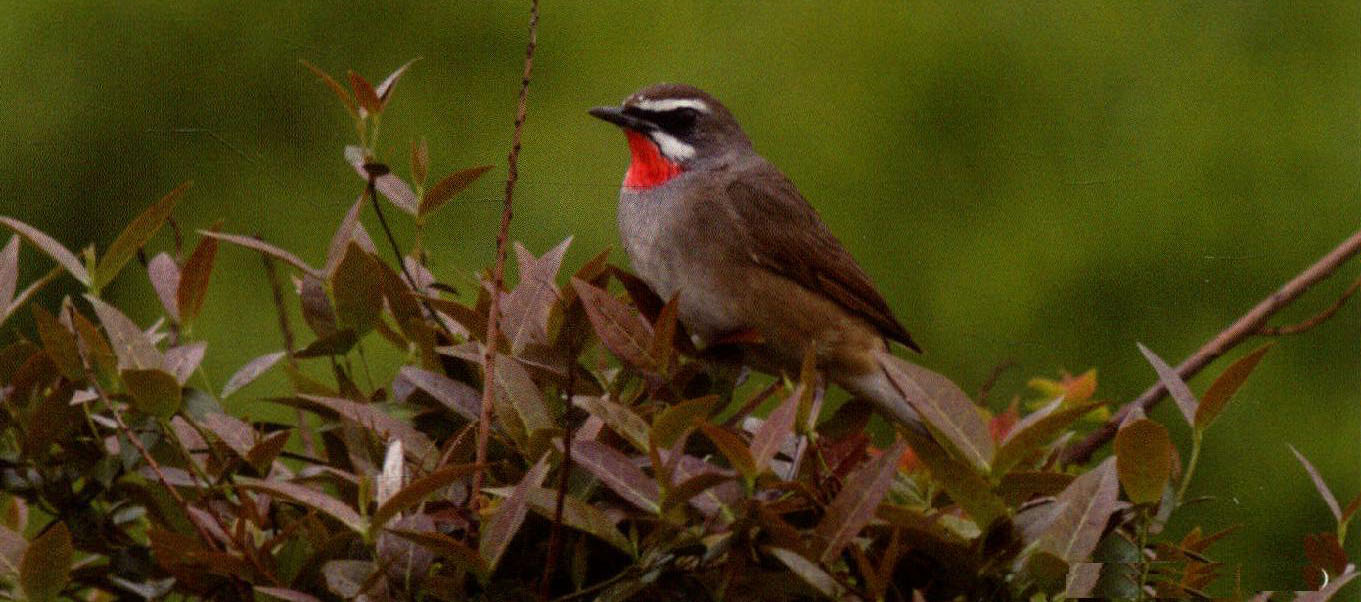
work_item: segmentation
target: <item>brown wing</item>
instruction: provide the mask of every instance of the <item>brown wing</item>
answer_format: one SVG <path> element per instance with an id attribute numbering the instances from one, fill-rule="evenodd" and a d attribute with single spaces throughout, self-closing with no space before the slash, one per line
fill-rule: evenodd
<path id="1" fill-rule="evenodd" d="M 804 287 L 822 294 L 871 323 L 887 338 L 898 341 L 916 351 L 920 350 L 861 267 L 832 234 L 815 211 L 786 177 L 768 164 L 732 180 L 726 187 L 733 209 L 746 226 L 744 231 L 751 235 L 752 259 L 760 266 L 791 279 Z"/>

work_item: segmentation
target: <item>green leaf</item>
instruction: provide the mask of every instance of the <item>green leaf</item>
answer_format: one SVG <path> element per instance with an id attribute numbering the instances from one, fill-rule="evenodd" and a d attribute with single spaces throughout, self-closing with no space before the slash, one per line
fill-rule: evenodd
<path id="1" fill-rule="evenodd" d="M 170 215 L 184 193 L 192 184 L 185 182 L 164 196 L 141 213 L 118 236 L 101 257 L 95 269 L 94 280 L 94 289 L 103 289 L 123 268 L 162 226 Z"/>
<path id="2" fill-rule="evenodd" d="M 1110 517 L 1117 509 L 1119 483 L 1114 458 L 1110 458 L 1076 479 L 1056 497 L 1061 509 L 1038 543 L 1038 551 L 1048 552 L 1070 564 L 1087 561 L 1097 545 Z"/>
<path id="3" fill-rule="evenodd" d="M 128 393 L 132 396 L 134 407 L 145 413 L 168 419 L 180 410 L 182 396 L 180 384 L 174 375 L 159 369 L 130 369 L 121 371 L 121 377 Z"/>
<path id="4" fill-rule="evenodd" d="M 1308 474 L 1320 496 L 1328 507 L 1337 521 L 1341 522 L 1343 515 L 1340 505 L 1333 493 L 1322 476 L 1310 461 L 1292 445 L 1289 447 Z"/>
<path id="5" fill-rule="evenodd" d="M 192 322 L 200 313 L 206 294 L 218 246 L 218 239 L 210 237 L 202 237 L 183 265 L 176 293 L 179 318 L 184 323 Z M 220 221 L 211 228 L 215 232 L 220 226 Z"/>
<path id="6" fill-rule="evenodd" d="M 649 435 L 651 442 L 659 448 L 670 449 L 680 437 L 694 429 L 698 422 L 708 418 L 719 398 L 714 394 L 674 404 L 657 414 L 653 420 Z"/>
<path id="7" fill-rule="evenodd" d="M 605 513 L 591 504 L 571 495 L 563 497 L 562 521 L 565 526 L 593 535 L 632 557 L 635 553 L 633 547 Z M 527 489 L 527 498 L 529 507 L 542 516 L 550 520 L 554 518 L 556 512 L 557 490 L 537 486 Z"/>
<path id="8" fill-rule="evenodd" d="M 528 510 L 528 502 L 529 490 L 539 488 L 547 473 L 547 455 L 545 454 L 525 475 L 496 510 L 493 516 L 484 525 L 479 542 L 479 553 L 489 573 L 495 570 L 501 559 L 523 522 Z"/>
<path id="9" fill-rule="evenodd" d="M 424 500 L 428 495 L 447 487 L 469 475 L 481 466 L 474 464 L 462 464 L 442 467 L 408 484 L 379 506 L 372 518 L 373 529 L 381 528 L 394 516 Z"/>
<path id="10" fill-rule="evenodd" d="M 596 440 L 573 440 L 573 463 L 587 470 L 618 495 L 641 509 L 655 514 L 660 511 L 660 490 L 657 482 L 643 473 L 626 455 Z"/>
<path id="11" fill-rule="evenodd" d="M 715 445 L 720 453 L 729 461 L 730 465 L 747 479 L 752 481 L 758 474 L 755 463 L 746 443 L 739 436 L 724 428 L 707 422 L 701 422 L 698 426 Z"/>
<path id="12" fill-rule="evenodd" d="M 19 581 L 26 599 L 30 602 L 44 602 L 56 600 L 68 583 L 74 556 L 74 550 L 69 530 L 63 522 L 57 522 L 30 543 L 23 557 L 19 572 Z"/>
<path id="13" fill-rule="evenodd" d="M 53 315 L 36 303 L 30 307 L 44 350 L 68 379 L 78 381 L 84 377 L 84 368 L 76 343 L 75 335 L 58 321 Z"/>
<path id="14" fill-rule="evenodd" d="M 988 473 L 995 449 L 987 424 L 980 415 L 977 407 L 960 388 L 944 376 L 883 352 L 877 352 L 880 365 L 890 380 L 904 395 L 908 403 L 918 414 L 929 429 L 946 445 L 961 458 L 983 473 Z"/>
<path id="15" fill-rule="evenodd" d="M 913 450 L 934 478 L 958 505 L 968 512 L 974 523 L 981 529 L 987 529 L 994 521 L 1007 514 L 1006 506 L 992 490 L 987 480 L 973 467 L 949 452 L 932 438 L 912 429 L 901 429 L 902 433 Z"/>
<path id="16" fill-rule="evenodd" d="M 492 165 L 483 165 L 457 171 L 446 176 L 427 191 L 421 200 L 416 214 L 423 217 L 433 213 L 492 168 Z"/>
<path id="17" fill-rule="evenodd" d="M 598 418 L 617 434 L 632 445 L 640 452 L 648 452 L 649 425 L 639 416 L 628 408 L 620 404 L 601 397 L 589 396 L 576 396 L 573 401 L 575 405 L 584 409 L 593 416 Z"/>
<path id="18" fill-rule="evenodd" d="M 86 298 L 92 306 L 109 337 L 113 352 L 117 356 L 119 369 L 157 369 L 163 364 L 163 358 L 142 330 L 119 310 L 92 295 L 86 294 Z"/>
<path id="19" fill-rule="evenodd" d="M 346 504 L 322 492 L 299 484 L 277 480 L 266 480 L 237 476 L 236 481 L 237 486 L 250 490 L 261 491 L 276 497 L 280 497 L 315 510 L 334 518 L 361 536 L 367 532 L 368 521 Z"/>
<path id="20" fill-rule="evenodd" d="M 1205 392 L 1194 415 L 1194 427 L 1201 430 L 1207 429 L 1223 410 L 1233 396 L 1254 370 L 1263 356 L 1273 345 L 1269 343 L 1261 346 L 1237 360 L 1221 373 Z"/>
<path id="21" fill-rule="evenodd" d="M 350 242 L 331 279 L 331 288 L 335 301 L 337 321 L 341 328 L 350 328 L 360 336 L 372 329 L 379 318 L 383 305 L 379 268 L 375 265 L 377 260 L 367 253 L 354 242 Z"/>
<path id="22" fill-rule="evenodd" d="M 1140 351 L 1154 368 L 1160 380 L 1181 411 L 1188 425 L 1194 425 L 1198 402 L 1181 376 L 1159 356 L 1141 343 L 1137 343 Z"/>
<path id="23" fill-rule="evenodd" d="M 1072 424 L 1092 410 L 1100 406 L 1100 403 L 1085 403 L 1063 408 L 1063 399 L 1059 398 L 1044 408 L 1028 415 L 1017 424 L 998 448 L 994 457 L 992 471 L 994 475 L 1003 475 L 1033 453 L 1046 445 Z"/>
<path id="24" fill-rule="evenodd" d="M 81 283 L 87 286 L 91 285 L 92 281 L 88 271 L 75 255 L 54 239 L 41 231 L 21 221 L 5 216 L 0 216 L 0 223 L 9 228 L 52 258 Z"/>
<path id="25" fill-rule="evenodd" d="M 821 544 L 818 560 L 825 563 L 832 562 L 875 515 L 879 504 L 887 493 L 897 471 L 897 463 L 906 446 L 900 440 L 876 458 L 866 463 L 847 477 L 841 490 L 828 507 L 824 516 L 815 529 L 813 539 Z"/>
<path id="26" fill-rule="evenodd" d="M 1117 472 L 1129 500 L 1137 504 L 1159 502 L 1171 477 L 1172 467 L 1172 444 L 1167 429 L 1157 422 L 1145 418 L 1136 420 L 1122 426 L 1117 433 L 1114 442 Z"/>

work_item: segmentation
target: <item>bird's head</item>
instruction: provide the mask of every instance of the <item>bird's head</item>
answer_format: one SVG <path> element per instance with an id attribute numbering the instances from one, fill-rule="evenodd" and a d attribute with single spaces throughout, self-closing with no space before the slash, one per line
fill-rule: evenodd
<path id="1" fill-rule="evenodd" d="M 621 105 L 596 107 L 588 111 L 591 115 L 620 127 L 627 136 L 633 159 L 626 185 L 646 187 L 658 184 L 683 171 L 723 157 L 733 151 L 750 150 L 750 142 L 728 109 L 710 95 L 695 87 L 681 84 L 656 84 L 642 89 L 625 99 Z"/>

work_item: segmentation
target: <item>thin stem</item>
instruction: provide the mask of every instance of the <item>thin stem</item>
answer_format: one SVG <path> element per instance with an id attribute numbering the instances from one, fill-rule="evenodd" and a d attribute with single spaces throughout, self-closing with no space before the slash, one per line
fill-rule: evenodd
<path id="1" fill-rule="evenodd" d="M 1176 367 L 1176 373 L 1184 379 L 1189 379 L 1213 361 L 1248 338 L 1258 333 L 1269 318 L 1283 308 L 1289 305 L 1313 285 L 1329 277 L 1342 265 L 1361 251 L 1361 231 L 1357 231 L 1321 258 L 1264 299 Z M 1134 400 L 1121 408 L 1104 424 L 1082 441 L 1069 447 L 1063 455 L 1063 461 L 1069 464 L 1084 463 L 1100 448 L 1112 439 L 1127 415 L 1137 408 L 1147 412 L 1167 395 L 1166 389 L 1159 381 Z"/>
<path id="2" fill-rule="evenodd" d="M 492 276 L 492 286 L 484 354 L 484 380 L 482 402 L 478 428 L 475 461 L 480 466 L 485 466 L 495 390 L 495 364 L 497 353 L 497 341 L 499 337 L 500 295 L 503 288 L 508 235 L 513 212 L 513 194 L 518 175 L 518 158 L 521 147 L 522 132 L 527 113 L 527 95 L 532 73 L 533 59 L 537 41 L 538 9 L 538 0 L 531 0 L 527 46 L 510 151 L 507 158 L 508 171 L 501 217 L 496 240 L 496 256 Z M 471 490 L 474 506 L 478 503 L 485 470 L 479 469 L 473 475 Z"/>
<path id="3" fill-rule="evenodd" d="M 1197 466 L 1201 450 L 1203 438 L 1203 431 L 1200 429 L 1194 429 L 1192 433 L 1192 444 L 1191 453 L 1180 485 L 1176 495 L 1176 505 L 1179 507 L 1183 500 Z"/>

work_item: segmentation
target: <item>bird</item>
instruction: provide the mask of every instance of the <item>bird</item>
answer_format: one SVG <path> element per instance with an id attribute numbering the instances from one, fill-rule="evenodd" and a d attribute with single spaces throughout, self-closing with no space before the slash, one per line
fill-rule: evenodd
<path id="1" fill-rule="evenodd" d="M 797 374 L 809 350 L 825 379 L 866 400 L 901 424 L 919 429 L 920 419 L 879 363 L 895 342 L 914 351 L 921 351 L 866 273 L 787 176 L 758 152 L 729 109 L 711 95 L 689 84 L 666 83 L 647 86 L 627 97 L 620 105 L 593 107 L 587 113 L 622 129 L 631 157 L 619 194 L 617 220 L 622 243 L 634 273 L 664 299 L 676 298 L 678 320 L 700 345 L 742 340 L 743 364 L 770 374 Z"/>

